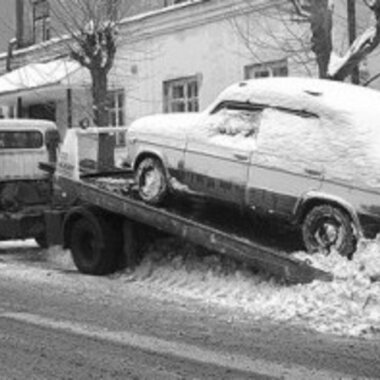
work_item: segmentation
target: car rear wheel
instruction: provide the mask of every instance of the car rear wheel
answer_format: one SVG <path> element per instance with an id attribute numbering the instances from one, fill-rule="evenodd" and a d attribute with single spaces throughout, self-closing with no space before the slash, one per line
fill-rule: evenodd
<path id="1" fill-rule="evenodd" d="M 336 207 L 329 205 L 321 205 L 313 208 L 307 213 L 302 226 L 302 234 L 304 243 L 308 252 L 312 253 L 319 252 L 330 253 L 334 250 L 343 256 L 351 258 L 356 248 L 356 239 L 350 216 L 342 210 Z"/>
<path id="2" fill-rule="evenodd" d="M 155 158 L 150 157 L 142 160 L 139 164 L 136 171 L 136 182 L 138 186 L 139 197 L 147 203 L 155 205 L 162 203 L 166 197 L 168 192 L 168 184 L 163 165 L 159 160 Z"/>

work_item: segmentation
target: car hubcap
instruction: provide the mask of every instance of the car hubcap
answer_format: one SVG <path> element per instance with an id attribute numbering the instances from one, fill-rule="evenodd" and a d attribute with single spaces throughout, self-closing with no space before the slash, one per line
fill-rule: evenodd
<path id="1" fill-rule="evenodd" d="M 149 196 L 153 196 L 158 193 L 161 186 L 161 178 L 160 174 L 156 169 L 152 168 L 147 170 L 144 174 L 142 187 L 141 188 L 144 195 Z"/>
<path id="2" fill-rule="evenodd" d="M 341 225 L 335 221 L 330 220 L 322 222 L 320 226 L 316 229 L 315 238 L 319 246 L 323 248 L 330 248 L 334 246 L 336 247 L 340 245 L 342 235 L 341 230 Z"/>

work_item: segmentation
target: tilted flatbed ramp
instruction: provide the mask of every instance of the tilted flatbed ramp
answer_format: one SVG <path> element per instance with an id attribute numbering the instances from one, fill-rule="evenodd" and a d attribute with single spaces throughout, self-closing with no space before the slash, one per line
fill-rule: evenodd
<path id="1" fill-rule="evenodd" d="M 138 222 L 144 225 L 150 226 L 167 233 L 181 237 L 191 242 L 245 262 L 282 278 L 291 283 L 307 283 L 316 279 L 326 281 L 331 280 L 332 276 L 328 273 L 313 267 L 307 263 L 292 257 L 288 254 L 274 249 L 243 237 L 237 236 L 194 219 L 181 215 L 175 211 L 148 205 L 130 195 L 122 195 L 105 188 L 101 188 L 94 182 L 90 182 L 84 178 L 78 180 L 64 177 L 60 177 L 56 182 L 56 186 L 65 192 L 68 198 L 75 198 L 76 203 L 91 205 L 125 217 L 132 221 Z"/>

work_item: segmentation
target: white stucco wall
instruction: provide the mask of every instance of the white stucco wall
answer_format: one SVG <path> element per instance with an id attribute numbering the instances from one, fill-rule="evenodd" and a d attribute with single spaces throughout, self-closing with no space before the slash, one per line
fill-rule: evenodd
<path id="1" fill-rule="evenodd" d="M 206 1 L 196 0 L 191 3 L 182 3 L 175 7 L 165 8 L 146 15 L 138 15 L 126 22 L 120 29 L 120 38 L 116 59 L 109 78 L 110 88 L 125 89 L 126 125 L 138 117 L 163 111 L 163 81 L 197 75 L 200 81 L 199 101 L 201 110 L 205 108 L 213 101 L 220 91 L 232 83 L 244 79 L 244 66 L 252 64 L 283 59 L 287 58 L 290 76 L 317 76 L 312 54 L 298 53 L 295 39 L 292 43 L 288 32 L 291 25 L 293 36 L 302 37 L 306 48 L 310 42 L 310 32 L 308 23 L 297 23 L 293 20 L 286 25 L 286 18 L 278 12 L 278 7 L 286 4 L 287 0 L 252 0 L 249 7 L 247 0 L 218 0 Z M 23 52 L 17 52 L 14 58 L 15 62 L 23 63 L 48 58 L 52 59 L 66 50 L 65 43 L 56 43 L 52 41 L 44 47 L 31 48 Z M 345 18 L 345 0 L 336 0 L 337 8 L 334 23 L 334 44 L 340 54 L 347 48 L 347 27 Z M 91 113 L 91 92 L 73 90 L 73 126 Z M 67 122 L 67 106 L 65 98 L 57 101 L 57 122 L 63 130 Z M 380 48 L 368 58 L 368 68 L 371 75 L 375 74 L 380 66 Z M 368 25 L 368 13 L 358 10 L 358 32 Z M 380 87 L 380 79 L 372 85 Z"/>
<path id="2" fill-rule="evenodd" d="M 287 26 L 278 22 L 269 6 L 276 2 L 256 2 L 258 7 L 244 8 L 244 11 L 224 0 L 220 0 L 184 8 L 170 14 L 162 15 L 159 24 L 153 19 L 147 21 L 139 30 L 144 37 L 133 43 L 124 43 L 119 48 L 112 75 L 115 85 L 126 88 L 126 103 L 127 123 L 142 116 L 163 111 L 163 81 L 197 75 L 200 81 L 199 101 L 201 110 L 207 107 L 223 89 L 232 83 L 244 79 L 244 65 L 288 58 L 289 74 L 302 76 L 315 74 L 314 65 L 310 64 L 308 73 L 300 60 L 276 46 L 273 41 L 283 37 Z M 250 49 L 246 48 L 246 37 L 251 39 Z M 133 26 L 124 31 L 124 34 L 133 33 Z M 238 2 L 245 7 L 245 1 Z M 270 33 L 266 38 L 263 32 Z M 247 16 L 247 9 L 252 13 Z M 303 25 L 296 28 L 304 28 Z"/>

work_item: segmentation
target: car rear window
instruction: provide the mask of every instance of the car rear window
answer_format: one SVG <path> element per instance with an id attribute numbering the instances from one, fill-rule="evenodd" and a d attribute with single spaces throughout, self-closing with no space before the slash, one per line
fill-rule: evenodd
<path id="1" fill-rule="evenodd" d="M 43 147 L 43 134 L 39 131 L 0 131 L 0 150 L 9 149 L 37 149 Z"/>

